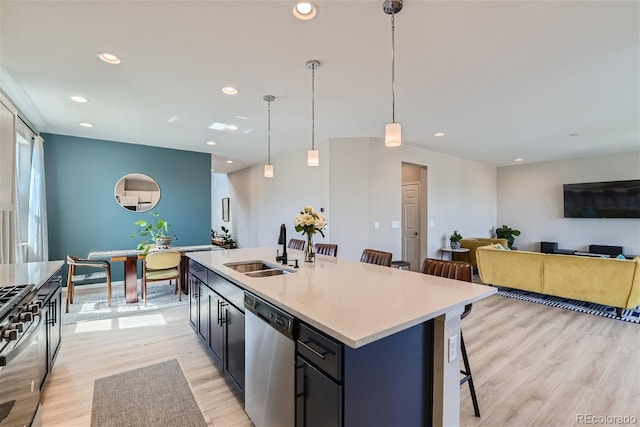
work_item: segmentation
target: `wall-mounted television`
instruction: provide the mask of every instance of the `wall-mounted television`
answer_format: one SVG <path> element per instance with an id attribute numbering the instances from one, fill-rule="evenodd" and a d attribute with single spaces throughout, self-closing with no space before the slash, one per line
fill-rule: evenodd
<path id="1" fill-rule="evenodd" d="M 627 180 L 625 181 L 593 182 L 589 183 L 563 184 L 564 208 L 564 218 L 640 218 L 640 180 Z"/>

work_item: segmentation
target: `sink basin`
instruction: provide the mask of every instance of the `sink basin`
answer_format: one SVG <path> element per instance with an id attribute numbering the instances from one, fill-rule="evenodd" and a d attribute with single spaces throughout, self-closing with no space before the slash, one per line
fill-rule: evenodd
<path id="1" fill-rule="evenodd" d="M 268 269 L 266 270 L 255 271 L 251 272 L 245 273 L 246 276 L 253 277 L 266 277 L 278 275 L 287 274 L 291 272 L 285 270 L 279 269 Z"/>
<path id="2" fill-rule="evenodd" d="M 245 261 L 247 262 L 242 262 L 228 263 L 224 264 L 224 265 L 237 271 L 243 273 L 265 270 L 273 269 L 277 268 L 277 266 L 266 263 L 262 261 Z"/>
<path id="3" fill-rule="evenodd" d="M 250 277 L 267 277 L 291 273 L 294 272 L 281 267 L 276 264 L 272 264 L 261 260 L 250 260 L 252 261 L 247 261 L 228 263 L 224 264 L 225 266 L 233 269 Z"/>

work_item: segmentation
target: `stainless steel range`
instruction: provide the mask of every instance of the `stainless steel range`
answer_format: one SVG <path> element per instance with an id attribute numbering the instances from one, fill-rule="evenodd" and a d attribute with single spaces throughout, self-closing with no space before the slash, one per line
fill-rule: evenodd
<path id="1" fill-rule="evenodd" d="M 36 287 L 31 284 L 0 287 L 0 426 L 27 426 L 31 424 L 40 399 L 41 384 L 47 372 L 46 351 L 46 328 L 42 313 L 42 302 L 38 298 Z"/>

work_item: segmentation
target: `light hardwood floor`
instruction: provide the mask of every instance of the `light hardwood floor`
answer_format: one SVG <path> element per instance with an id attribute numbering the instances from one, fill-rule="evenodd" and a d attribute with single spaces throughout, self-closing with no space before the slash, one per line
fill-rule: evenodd
<path id="1" fill-rule="evenodd" d="M 41 411 L 43 427 L 78 427 L 90 425 L 94 381 L 99 378 L 168 360 L 177 359 L 181 367 L 207 423 L 213 426 L 252 426 L 237 395 L 236 389 L 229 386 L 220 375 L 188 324 L 188 306 L 182 306 L 113 319 L 74 324 L 63 326 L 63 343 L 43 398 Z"/>
<path id="2" fill-rule="evenodd" d="M 475 418 L 467 384 L 461 388 L 461 426 L 569 426 L 578 424 L 578 415 L 634 416 L 640 426 L 640 325 L 609 319 L 497 296 L 475 303 L 472 312 L 463 322 L 463 331 L 476 386 L 482 418 Z M 160 311 L 118 319 L 65 326 L 63 330 L 63 344 L 52 377 L 45 392 L 42 409 L 43 426 L 71 427 L 89 426 L 94 379 L 174 358 L 178 359 L 207 422 L 215 426 L 251 426 L 237 395 L 220 376 L 188 324 L 188 307 L 177 307 Z"/>

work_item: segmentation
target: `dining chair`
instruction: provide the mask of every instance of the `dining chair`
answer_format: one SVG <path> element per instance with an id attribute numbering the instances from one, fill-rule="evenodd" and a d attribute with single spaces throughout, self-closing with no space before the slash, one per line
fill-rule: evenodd
<path id="1" fill-rule="evenodd" d="M 392 259 L 392 253 L 370 249 L 365 249 L 362 254 L 360 261 L 366 263 L 380 265 L 384 266 L 391 267 Z"/>
<path id="2" fill-rule="evenodd" d="M 142 286 L 142 291 L 145 307 L 147 304 L 147 282 L 166 281 L 176 280 L 176 291 L 179 295 L 179 299 L 181 302 L 182 287 L 180 271 L 181 256 L 180 252 L 174 251 L 161 251 L 157 252 L 152 252 L 146 255 L 143 261 Z"/>
<path id="3" fill-rule="evenodd" d="M 106 279 L 108 304 L 109 308 L 111 305 L 111 272 L 110 263 L 105 260 L 86 259 L 73 256 L 67 255 L 68 272 L 67 277 L 66 302 L 66 313 L 68 313 L 70 306 L 73 302 L 74 297 L 75 285 L 93 281 L 97 279 Z M 94 271 L 87 274 L 78 274 L 78 268 L 85 269 L 85 268 L 94 269 Z M 105 271 L 95 271 L 97 269 Z"/>
<path id="4" fill-rule="evenodd" d="M 304 250 L 305 242 L 304 240 L 298 239 L 293 239 L 293 238 L 289 240 L 288 247 L 290 249 L 300 250 Z"/>
<path id="5" fill-rule="evenodd" d="M 321 255 L 325 255 L 330 256 L 337 257 L 338 245 L 336 244 L 320 243 L 316 243 L 315 246 L 315 253 Z"/>
<path id="6" fill-rule="evenodd" d="M 472 282 L 472 274 L 473 268 L 470 263 L 459 261 L 451 261 L 427 258 L 423 261 L 422 269 L 422 273 L 430 275 L 469 282 Z M 480 412 L 474 385 L 466 348 L 463 337 L 462 331 L 460 328 L 460 343 L 464 366 L 464 370 L 459 370 L 463 376 L 460 381 L 461 386 L 468 381 L 470 391 L 475 414 L 476 417 L 480 417 Z M 467 304 L 460 318 L 463 319 L 469 315 L 472 309 L 472 304 Z"/>

